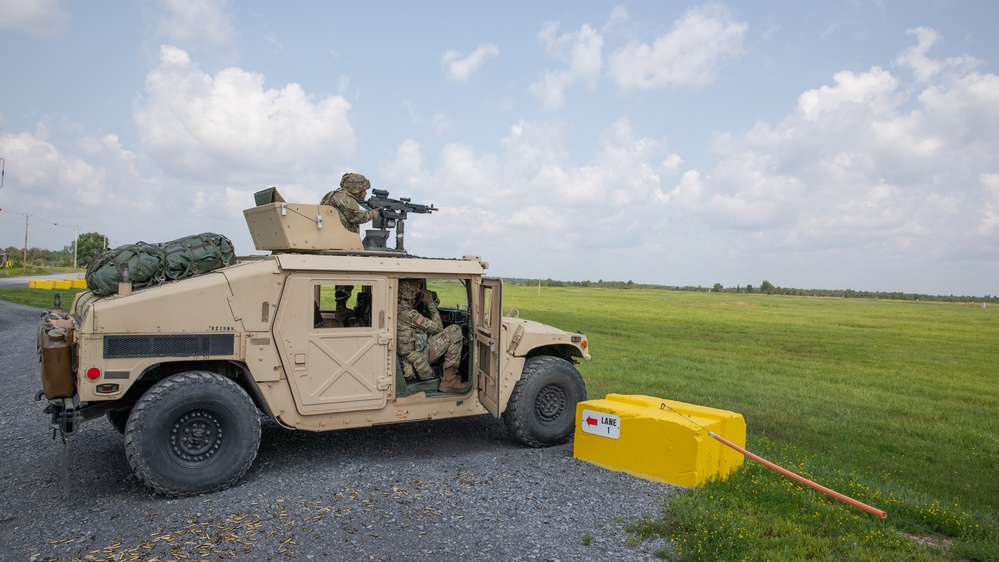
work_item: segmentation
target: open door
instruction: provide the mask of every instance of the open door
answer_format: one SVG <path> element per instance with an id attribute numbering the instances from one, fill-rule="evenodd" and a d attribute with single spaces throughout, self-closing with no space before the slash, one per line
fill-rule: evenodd
<path id="1" fill-rule="evenodd" d="M 486 410 L 496 417 L 500 417 L 500 333 L 502 309 L 502 279 L 484 278 L 479 285 L 474 301 L 474 378 L 479 400 Z"/>

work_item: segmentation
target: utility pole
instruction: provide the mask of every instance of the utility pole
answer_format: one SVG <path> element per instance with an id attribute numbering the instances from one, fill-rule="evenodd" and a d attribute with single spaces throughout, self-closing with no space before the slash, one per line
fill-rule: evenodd
<path id="1" fill-rule="evenodd" d="M 78 241 L 79 237 L 78 230 L 80 225 L 74 225 L 75 231 L 75 236 L 73 244 L 74 250 L 74 264 L 73 266 L 74 270 L 77 269 Z"/>
<path id="2" fill-rule="evenodd" d="M 25 234 L 23 256 L 22 267 L 26 269 L 27 267 L 27 259 L 28 237 L 28 231 L 29 213 L 25 213 Z"/>

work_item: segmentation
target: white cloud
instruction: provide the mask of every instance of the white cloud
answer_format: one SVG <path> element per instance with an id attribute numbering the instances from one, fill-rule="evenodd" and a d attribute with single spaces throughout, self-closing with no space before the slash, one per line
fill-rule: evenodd
<path id="1" fill-rule="evenodd" d="M 713 81 L 718 70 L 728 59 L 737 58 L 743 53 L 743 40 L 749 24 L 737 22 L 729 9 L 720 4 L 709 4 L 690 9 L 675 22 L 671 31 L 655 40 L 652 44 L 633 42 L 615 51 L 609 58 L 608 73 L 622 90 L 650 89 L 674 86 L 703 86 Z"/>
<path id="2" fill-rule="evenodd" d="M 559 24 L 554 22 L 548 22 L 537 35 L 550 55 L 568 65 L 567 69 L 555 71 L 546 70 L 540 80 L 532 84 L 529 89 L 530 93 L 541 100 L 545 109 L 550 111 L 560 108 L 565 103 L 564 90 L 577 83 L 583 82 L 592 88 L 599 77 L 603 64 L 602 56 L 603 38 L 601 34 L 585 23 L 577 32 L 569 32 L 558 34 Z"/>
<path id="3" fill-rule="evenodd" d="M 67 26 L 70 18 L 68 13 L 60 5 L 59 0 L 6 0 L 0 4 L 0 28 L 17 29 L 39 35 L 51 35 L 63 31 Z"/>
<path id="4" fill-rule="evenodd" d="M 382 174 L 390 183 L 417 189 L 425 188 L 430 182 L 429 174 L 424 166 L 422 148 L 418 142 L 408 138 L 398 146 L 394 159 L 382 165 Z"/>
<path id="5" fill-rule="evenodd" d="M 564 215 L 558 213 L 556 209 L 545 206 L 536 205 L 528 207 L 515 208 L 510 218 L 510 225 L 518 228 L 537 229 L 553 232 L 561 231 L 565 228 L 567 220 Z"/>
<path id="6" fill-rule="evenodd" d="M 986 193 L 988 200 L 991 202 L 999 203 L 999 173 L 981 173 L 979 176 L 979 180 Z"/>
<path id="7" fill-rule="evenodd" d="M 56 209 L 65 201 L 71 206 L 94 207 L 103 205 L 111 194 L 126 198 L 126 188 L 114 193 L 107 189 L 109 166 L 132 173 L 131 160 L 135 155 L 122 149 L 114 135 L 110 135 L 103 139 L 85 138 L 80 141 L 81 155 L 66 154 L 45 139 L 47 132 L 43 127 L 34 133 L 5 134 L 0 137 L 0 154 L 4 154 L 6 165 L 6 191 L 14 197 L 14 205 L 26 209 L 45 211 Z M 103 162 L 102 166 L 90 162 Z"/>
<path id="8" fill-rule="evenodd" d="M 438 112 L 433 115 L 431 119 L 431 125 L 434 131 L 439 135 L 444 133 L 452 127 L 452 123 L 446 114 Z"/>
<path id="9" fill-rule="evenodd" d="M 860 263 L 883 268 L 885 259 L 950 259 L 995 245 L 985 234 L 995 232 L 997 207 L 991 158 L 999 149 L 999 78 L 992 74 L 960 73 L 960 65 L 939 64 L 953 72 L 917 72 L 917 88 L 910 88 L 883 68 L 873 67 L 867 72 L 842 71 L 833 75 L 834 84 L 806 91 L 800 95 L 798 105 L 777 125 L 760 123 L 741 135 L 719 135 L 713 145 L 720 162 L 709 171 L 689 169 L 674 188 L 657 196 L 675 220 L 706 224 L 724 230 L 750 232 L 750 237 L 738 238 L 745 246 L 779 248 L 803 252 L 822 252 L 837 248 L 862 248 Z M 920 68 L 937 68 L 937 63 L 924 52 Z M 920 43 L 935 32 L 925 29 L 919 36 Z"/>
<path id="10" fill-rule="evenodd" d="M 673 86 L 703 86 L 714 80 L 719 69 L 730 59 L 739 57 L 744 51 L 742 44 L 748 25 L 736 21 L 731 11 L 721 4 L 708 4 L 690 9 L 674 22 L 672 30 L 658 38 L 651 44 L 635 41 L 615 50 L 608 60 L 607 74 L 621 90 L 652 89 Z M 545 70 L 541 78 L 530 86 L 529 92 L 540 100 L 547 111 L 557 110 L 565 104 L 565 91 L 576 84 L 583 83 L 593 90 L 603 71 L 605 35 L 614 31 L 630 18 L 627 10 L 619 6 L 613 10 L 609 19 L 598 31 L 586 23 L 578 31 L 561 33 L 557 22 L 547 22 L 538 34 L 549 55 L 568 66 L 559 70 Z"/>
<path id="11" fill-rule="evenodd" d="M 471 74 L 483 64 L 487 58 L 496 57 L 500 54 L 498 47 L 491 43 L 486 43 L 478 47 L 471 53 L 465 56 L 457 51 L 451 50 L 444 53 L 441 60 L 442 65 L 446 68 L 447 75 L 451 80 L 460 81 L 465 81 L 469 78 Z"/>
<path id="12" fill-rule="evenodd" d="M 612 11 L 611 15 L 606 23 L 602 26 L 601 31 L 602 33 L 606 33 L 629 21 L 630 17 L 627 9 L 623 6 L 616 6 Z"/>
<path id="13" fill-rule="evenodd" d="M 898 82 L 890 73 L 878 67 L 874 67 L 868 72 L 858 74 L 850 71 L 840 71 L 833 76 L 836 86 L 824 86 L 804 92 L 799 96 L 798 105 L 806 120 L 814 121 L 826 113 L 845 109 L 844 104 L 852 104 L 869 107 L 860 110 L 869 110 L 876 114 L 889 110 L 894 103 L 893 97 L 898 87 Z"/>
<path id="14" fill-rule="evenodd" d="M 80 232 L 97 231 L 107 234 L 117 241 L 120 234 L 130 227 L 138 231 L 156 219 L 158 182 L 143 178 L 135 168 L 136 155 L 122 146 L 117 136 L 111 134 L 100 137 L 83 137 L 78 140 L 70 153 L 48 142 L 48 130 L 41 125 L 35 132 L 7 133 L 0 134 L 0 153 L 5 156 L 4 215 L 9 218 L 10 213 L 29 214 L 60 225 L 45 232 L 32 227 L 30 246 L 61 248 L 72 240 L 73 230 L 59 230 L 75 224 L 79 226 Z M 114 216 L 111 221 L 94 217 Z"/>
<path id="15" fill-rule="evenodd" d="M 156 0 L 164 12 L 156 17 L 155 23 L 157 35 L 169 43 L 191 47 L 202 44 L 213 46 L 221 46 L 229 44 L 235 33 L 225 8 L 229 4 L 229 0 Z"/>
<path id="16" fill-rule="evenodd" d="M 425 123 L 429 123 L 430 127 L 436 134 L 441 135 L 452 127 L 451 119 L 444 112 L 436 112 L 428 119 L 421 115 L 418 111 L 414 102 L 408 99 L 403 99 L 401 103 L 406 109 L 411 122 L 415 124 L 421 125 Z"/>
<path id="17" fill-rule="evenodd" d="M 260 184 L 298 174 L 329 172 L 341 165 L 354 153 L 355 135 L 348 118 L 350 104 L 338 95 L 316 100 L 294 82 L 279 89 L 265 88 L 263 75 L 232 67 L 226 68 L 212 76 L 200 71 L 185 51 L 169 46 L 162 46 L 160 64 L 146 77 L 146 93 L 134 110 L 134 118 L 145 149 L 161 168 L 171 175 L 215 183 L 256 181 Z"/>
<path id="18" fill-rule="evenodd" d="M 678 155 L 669 152 L 662 141 L 638 136 L 627 119 L 618 119 L 605 129 L 596 143 L 594 158 L 584 163 L 572 163 L 565 146 L 564 129 L 558 124 L 521 121 L 513 124 L 495 153 L 481 154 L 463 144 L 451 143 L 442 148 L 437 169 L 429 169 L 418 142 L 408 140 L 400 145 L 395 159 L 383 166 L 382 174 L 415 200 L 448 201 L 443 211 L 449 219 L 435 222 L 440 228 L 423 235 L 439 242 L 453 238 L 465 240 L 468 232 L 481 232 L 484 228 L 499 241 L 547 249 L 574 250 L 582 240 L 600 240 L 602 244 L 631 243 L 621 237 L 639 228 L 646 203 L 660 192 L 662 179 L 675 173 L 681 161 Z"/>
<path id="19" fill-rule="evenodd" d="M 978 222 L 974 230 L 977 235 L 984 237 L 993 237 L 999 233 L 999 173 L 983 173 L 979 175 L 979 181 L 982 187 L 983 195 Z"/>
<path id="20" fill-rule="evenodd" d="M 927 53 L 942 37 L 938 32 L 932 29 L 924 27 L 919 27 L 914 29 L 909 29 L 906 33 L 917 36 L 917 44 L 907 49 L 895 59 L 896 63 L 903 67 L 909 68 L 920 82 L 926 82 L 943 70 L 952 69 L 963 71 L 969 70 L 980 65 L 981 61 L 969 56 L 952 57 L 942 60 L 930 59 Z"/>

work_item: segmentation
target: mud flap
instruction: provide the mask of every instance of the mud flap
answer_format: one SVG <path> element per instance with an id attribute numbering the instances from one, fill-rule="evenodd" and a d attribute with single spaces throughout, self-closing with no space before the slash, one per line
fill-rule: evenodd
<path id="1" fill-rule="evenodd" d="M 77 409 L 74 399 L 65 398 L 57 401 L 51 401 L 46 411 L 51 413 L 51 426 L 53 430 L 53 440 L 58 435 L 61 439 L 61 457 L 64 497 L 69 498 L 69 439 L 76 434 L 79 423 L 83 421 L 82 416 Z"/>

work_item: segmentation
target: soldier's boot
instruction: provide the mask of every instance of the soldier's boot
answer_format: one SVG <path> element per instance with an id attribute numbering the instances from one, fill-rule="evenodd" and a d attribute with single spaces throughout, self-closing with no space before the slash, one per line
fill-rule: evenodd
<path id="1" fill-rule="evenodd" d="M 462 382 L 456 366 L 445 367 L 439 389 L 442 392 L 462 394 L 468 391 L 471 387 L 470 382 Z"/>
<path id="2" fill-rule="evenodd" d="M 354 311 L 346 306 L 346 300 L 336 300 L 336 306 L 333 317 L 335 321 L 343 323 L 346 319 L 350 318 Z"/>

